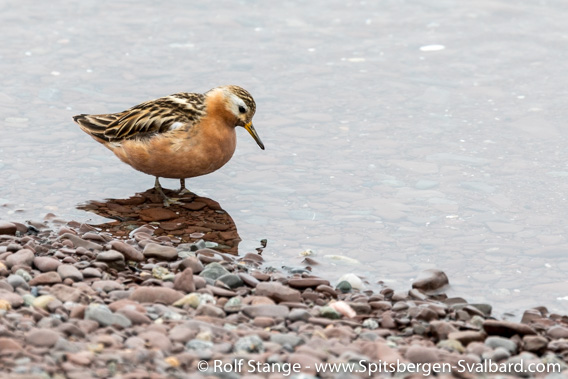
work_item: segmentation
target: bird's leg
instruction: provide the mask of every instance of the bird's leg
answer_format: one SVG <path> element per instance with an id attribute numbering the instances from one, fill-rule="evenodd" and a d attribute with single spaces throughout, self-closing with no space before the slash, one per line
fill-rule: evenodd
<path id="1" fill-rule="evenodd" d="M 186 188 L 185 183 L 185 178 L 181 178 L 180 181 L 180 189 L 179 193 L 180 195 L 189 194 L 192 192 Z"/>
<path id="2" fill-rule="evenodd" d="M 154 187 L 157 193 L 161 195 L 163 199 L 163 203 L 165 207 L 169 207 L 172 204 L 184 204 L 180 202 L 179 202 L 177 198 L 170 198 L 166 196 L 159 182 L 159 178 L 157 176 L 155 182 L 155 187 Z"/>

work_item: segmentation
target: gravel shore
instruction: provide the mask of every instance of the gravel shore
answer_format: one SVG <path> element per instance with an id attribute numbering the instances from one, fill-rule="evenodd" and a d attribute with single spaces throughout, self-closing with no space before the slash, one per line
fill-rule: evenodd
<path id="1" fill-rule="evenodd" d="M 430 270 L 421 273 L 410 289 L 402 291 L 385 287 L 379 292 L 367 291 L 355 273 L 347 273 L 335 286 L 303 267 L 287 270 L 267 267 L 259 250 L 235 256 L 239 239 L 233 221 L 211 199 L 195 198 L 185 207 L 162 208 L 149 192 L 127 200 L 90 204 L 84 207 L 110 217 L 122 214 L 120 221 L 95 227 L 75 222 L 65 222 L 50 214 L 44 222 L 17 223 L 0 220 L 0 374 L 7 378 L 195 378 L 200 377 L 245 378 L 315 377 L 332 378 L 439 375 L 448 377 L 509 376 L 564 378 L 568 375 L 568 316 L 549 313 L 545 307 L 526 310 L 519 323 L 494 319 L 488 304 L 468 304 L 463 298 L 448 298 L 443 291 L 449 280 L 442 271 Z"/>

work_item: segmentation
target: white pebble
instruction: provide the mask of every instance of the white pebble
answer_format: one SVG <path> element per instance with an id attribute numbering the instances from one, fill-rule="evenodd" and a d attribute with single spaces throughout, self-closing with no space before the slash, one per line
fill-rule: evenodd
<path id="1" fill-rule="evenodd" d="M 354 289 L 362 290 L 364 286 L 362 280 L 356 275 L 352 273 L 348 273 L 346 274 L 345 274 L 339 278 L 338 283 L 342 281 L 347 281 L 351 286 Z"/>

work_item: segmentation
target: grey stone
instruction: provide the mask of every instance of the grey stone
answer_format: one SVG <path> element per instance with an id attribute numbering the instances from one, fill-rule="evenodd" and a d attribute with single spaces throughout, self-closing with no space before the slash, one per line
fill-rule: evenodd
<path id="1" fill-rule="evenodd" d="M 187 350 L 193 350 L 198 351 L 212 349 L 214 345 L 213 344 L 213 343 L 209 341 L 205 341 L 197 339 L 193 339 L 189 341 L 188 341 L 185 346 Z"/>
<path id="2" fill-rule="evenodd" d="M 231 288 L 236 288 L 244 285 L 244 284 L 242 280 L 238 275 L 230 273 L 223 275 L 216 279 L 219 281 L 225 284 Z"/>
<path id="3" fill-rule="evenodd" d="M 284 334 L 280 333 L 277 334 L 271 334 L 270 337 L 270 341 L 276 343 L 277 343 L 283 346 L 287 345 L 293 348 L 294 348 L 299 345 L 304 343 L 304 339 L 295 334 L 291 333 Z"/>
<path id="4" fill-rule="evenodd" d="M 240 311 L 242 307 L 242 298 L 241 298 L 237 296 L 231 298 L 227 301 L 223 307 L 224 311 L 228 313 L 234 313 Z"/>
<path id="5" fill-rule="evenodd" d="M 265 351 L 262 339 L 258 335 L 252 334 L 254 335 L 249 335 L 241 338 L 236 341 L 234 345 L 234 353 L 261 353 Z"/>
<path id="6" fill-rule="evenodd" d="M 295 308 L 290 311 L 288 317 L 287 315 L 287 319 L 293 322 L 298 321 L 306 321 L 311 317 L 313 317 L 311 315 L 307 310 L 299 308 Z"/>
<path id="7" fill-rule="evenodd" d="M 496 336 L 491 336 L 485 339 L 485 345 L 486 345 L 494 349 L 501 347 L 508 351 L 511 354 L 515 354 L 515 353 L 517 349 L 517 344 L 513 341 L 507 338 Z"/>
<path id="8" fill-rule="evenodd" d="M 98 322 L 102 326 L 118 325 L 125 328 L 130 327 L 132 323 L 128 318 L 121 314 L 116 314 L 111 311 L 107 306 L 100 304 L 91 304 L 86 308 L 84 318 L 87 320 L 92 320 Z"/>
<path id="9" fill-rule="evenodd" d="M 208 264 L 203 270 L 203 271 L 199 273 L 199 276 L 215 281 L 216 280 L 222 276 L 229 273 L 222 265 L 216 262 L 215 262 Z"/>
<path id="10" fill-rule="evenodd" d="M 364 320 L 362 324 L 362 327 L 373 330 L 373 329 L 377 329 L 379 327 L 379 323 L 374 319 L 369 318 L 369 319 Z"/>
<path id="11" fill-rule="evenodd" d="M 490 360 L 496 362 L 498 362 L 507 359 L 511 357 L 511 352 L 505 348 L 503 347 L 497 347 L 492 351 L 482 354 L 482 358 L 486 360 Z"/>
<path id="12" fill-rule="evenodd" d="M 12 274 L 8 276 L 7 281 L 14 289 L 19 288 L 21 288 L 25 290 L 29 290 L 31 288 L 30 287 L 24 278 L 19 275 Z"/>

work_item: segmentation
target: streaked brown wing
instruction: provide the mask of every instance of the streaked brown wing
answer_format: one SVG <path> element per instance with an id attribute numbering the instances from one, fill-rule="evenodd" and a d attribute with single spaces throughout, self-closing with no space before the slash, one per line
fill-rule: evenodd
<path id="1" fill-rule="evenodd" d="M 173 129 L 174 123 L 177 128 L 181 122 L 183 128 L 190 128 L 197 123 L 205 114 L 204 95 L 188 93 L 180 93 L 146 102 L 119 113 L 98 115 L 80 115 L 73 118 L 86 131 L 105 141 L 118 141 L 128 139 L 142 138 L 157 133 L 164 133 Z"/>

